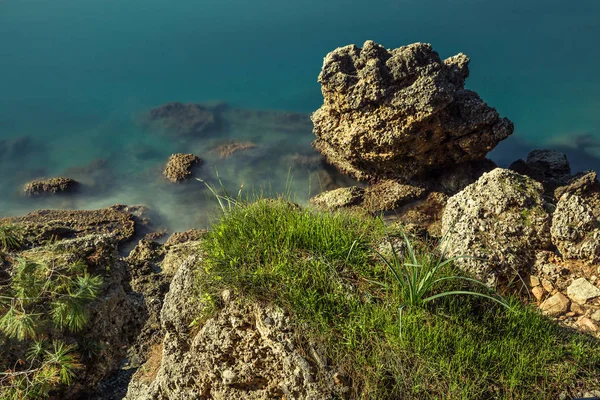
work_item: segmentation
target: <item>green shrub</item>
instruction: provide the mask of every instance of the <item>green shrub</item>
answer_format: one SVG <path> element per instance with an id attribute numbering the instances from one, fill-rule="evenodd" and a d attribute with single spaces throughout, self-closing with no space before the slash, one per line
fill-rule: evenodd
<path id="1" fill-rule="evenodd" d="M 65 333 L 81 331 L 87 321 L 87 307 L 97 296 L 102 285 L 101 277 L 88 275 L 86 264 L 82 262 L 64 264 L 56 262 L 39 262 L 22 258 L 14 268 L 9 284 L 0 295 L 0 339 L 6 344 L 0 351 L 0 367 L 5 372 L 0 372 L 0 399 L 33 399 L 46 397 L 61 384 L 69 385 L 75 375 L 75 371 L 81 368 L 75 344 L 67 344 L 64 340 Z"/>

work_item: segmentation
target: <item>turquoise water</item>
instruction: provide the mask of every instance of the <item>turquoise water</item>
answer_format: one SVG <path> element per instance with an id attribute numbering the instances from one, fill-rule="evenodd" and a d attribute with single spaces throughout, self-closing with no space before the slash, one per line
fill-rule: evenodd
<path id="1" fill-rule="evenodd" d="M 525 155 L 530 148 L 551 147 L 566 150 L 575 170 L 600 167 L 600 55 L 596 43 L 600 35 L 600 3 L 596 0 L 569 2 L 562 0 L 467 0 L 371 1 L 309 0 L 290 2 L 267 0 L 172 0 L 0 0 L 0 140 L 29 136 L 28 151 L 18 148 L 0 160 L 0 215 L 16 214 L 43 207 L 93 208 L 117 203 L 145 203 L 164 214 L 168 225 L 180 229 L 205 223 L 209 197 L 199 181 L 176 190 L 160 181 L 160 169 L 171 152 L 192 149 L 210 162 L 209 143 L 179 143 L 145 131 L 136 122 L 142 112 L 169 101 L 198 102 L 221 100 L 241 108 L 286 110 L 309 113 L 321 105 L 320 87 L 316 81 L 325 54 L 336 47 L 371 39 L 391 48 L 418 41 L 431 43 L 443 58 L 462 51 L 471 57 L 471 75 L 466 85 L 515 123 L 516 133 L 492 154 L 492 158 L 503 165 Z M 205 164 L 205 176 L 214 178 L 215 166 L 229 185 L 284 187 L 288 173 L 285 163 L 268 163 L 269 155 L 280 158 L 284 151 L 310 153 L 311 132 L 293 136 L 241 125 L 230 138 L 249 138 L 261 146 L 253 154 Z M 52 176 L 99 158 L 106 160 L 111 173 L 103 176 L 107 189 L 94 195 L 26 202 L 17 193 L 25 180 L 39 175 Z M 311 187 L 307 171 L 292 171 L 296 189 L 304 199 Z"/>

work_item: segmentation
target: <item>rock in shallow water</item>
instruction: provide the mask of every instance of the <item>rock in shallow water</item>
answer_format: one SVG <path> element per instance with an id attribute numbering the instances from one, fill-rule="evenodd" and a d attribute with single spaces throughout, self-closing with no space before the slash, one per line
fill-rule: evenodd
<path id="1" fill-rule="evenodd" d="M 460 163 L 484 159 L 485 155 L 513 132 L 513 125 L 507 118 L 500 118 L 496 110 L 484 103 L 475 92 L 464 89 L 464 82 L 468 75 L 468 58 L 462 53 L 442 61 L 429 44 L 417 43 L 390 51 L 371 41 L 367 41 L 362 49 L 352 45 L 336 49 L 325 57 L 323 68 L 319 78 L 324 98 L 324 105 L 312 115 L 316 139 L 313 144 L 328 160 L 342 171 L 362 180 L 387 178 L 406 180 L 424 173 Z"/>
<path id="2" fill-rule="evenodd" d="M 202 164 L 202 159 L 192 154 L 186 154 L 178 153 L 170 156 L 164 171 L 163 174 L 167 179 L 174 183 L 180 182 L 192 176 L 192 171 L 193 167 Z"/>
<path id="3" fill-rule="evenodd" d="M 57 178 L 41 179 L 35 180 L 28 183 L 24 186 L 24 191 L 27 196 L 36 197 L 46 195 L 53 195 L 61 193 L 71 192 L 78 186 L 78 182 L 70 178 L 56 177 Z"/>

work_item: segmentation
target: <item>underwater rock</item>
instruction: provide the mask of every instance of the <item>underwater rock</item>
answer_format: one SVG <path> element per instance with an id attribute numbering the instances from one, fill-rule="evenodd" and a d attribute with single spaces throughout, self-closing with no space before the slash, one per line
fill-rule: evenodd
<path id="1" fill-rule="evenodd" d="M 227 158 L 236 152 L 251 149 L 256 147 L 255 143 L 249 142 L 241 142 L 236 141 L 229 143 L 218 146 L 215 150 L 220 158 Z"/>
<path id="2" fill-rule="evenodd" d="M 103 159 L 94 159 L 87 164 L 69 168 L 64 171 L 64 175 L 72 177 L 75 180 L 85 186 L 86 189 L 90 189 L 96 191 L 107 192 L 114 184 L 114 176 L 108 164 L 107 160 Z"/>
<path id="3" fill-rule="evenodd" d="M 584 175 L 574 179 L 567 186 L 556 189 L 555 195 L 558 200 L 553 216 L 551 232 L 553 242 L 565 259 L 578 259 L 595 263 L 600 262 L 600 185 L 595 172 L 590 172 Z"/>
<path id="4" fill-rule="evenodd" d="M 80 184 L 72 178 L 57 177 L 56 178 L 42 179 L 35 180 L 28 183 L 24 186 L 24 191 L 27 196 L 34 197 L 45 195 L 55 195 L 55 194 L 71 192 Z"/>
<path id="5" fill-rule="evenodd" d="M 28 136 L 21 136 L 11 139 L 0 139 L 0 162 L 4 159 L 11 159 L 24 156 L 32 149 L 32 145 L 31 140 Z"/>
<path id="6" fill-rule="evenodd" d="M 322 156 L 317 154 L 313 154 L 309 155 L 297 153 L 292 154 L 287 154 L 281 157 L 280 161 L 284 167 L 288 168 L 292 168 L 294 170 L 301 169 L 310 171 L 319 169 L 324 167 L 324 160 Z"/>
<path id="7" fill-rule="evenodd" d="M 480 179 L 449 199 L 442 217 L 442 233 L 445 237 L 448 257 L 469 257 L 457 259 L 455 263 L 464 270 L 472 274 L 492 287 L 510 282 L 521 276 L 528 276 L 530 267 L 535 263 L 536 250 L 543 250 L 551 248 L 550 233 L 550 216 L 546 209 L 547 205 L 543 197 L 543 188 L 541 184 L 528 177 L 509 170 L 499 168 L 484 174 Z"/>
<path id="8" fill-rule="evenodd" d="M 192 173 L 193 167 L 202 164 L 203 160 L 192 154 L 177 153 L 170 156 L 166 165 L 163 175 L 169 180 L 174 183 L 178 183 L 191 177 Z"/>
<path id="9" fill-rule="evenodd" d="M 366 41 L 362 49 L 352 45 L 336 49 L 326 56 L 319 78 L 325 103 L 312 116 L 316 138 L 313 144 L 329 161 L 343 172 L 362 180 L 394 179 L 402 181 L 464 162 L 484 159 L 485 155 L 513 132 L 513 125 L 507 118 L 500 118 L 496 110 L 485 104 L 475 92 L 463 88 L 468 74 L 468 57 L 461 53 L 442 61 L 429 44 L 416 43 L 389 51 L 372 41 Z"/>
<path id="10" fill-rule="evenodd" d="M 216 128 L 216 119 L 215 114 L 212 108 L 198 104 L 185 104 L 178 102 L 173 102 L 155 108 L 150 111 L 148 117 L 148 121 L 164 130 L 167 134 L 175 136 L 195 136 L 202 135 L 211 130 Z"/>
<path id="11" fill-rule="evenodd" d="M 526 160 L 519 159 L 510 165 L 509 169 L 513 170 L 523 175 L 526 175 L 542 183 L 548 193 L 551 193 L 559 186 L 565 185 L 571 177 L 571 170 L 570 165 L 565 154 L 554 150 L 533 150 L 527 156 Z"/>

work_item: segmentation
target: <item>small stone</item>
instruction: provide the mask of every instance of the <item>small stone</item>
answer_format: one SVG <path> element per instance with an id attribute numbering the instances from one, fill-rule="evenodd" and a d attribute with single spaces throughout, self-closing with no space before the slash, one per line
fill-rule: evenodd
<path id="1" fill-rule="evenodd" d="M 174 183 L 177 183 L 189 178 L 192 176 L 192 170 L 194 166 L 199 165 L 203 162 L 200 158 L 193 154 L 188 154 L 178 153 L 170 156 L 166 165 L 163 175 L 169 180 Z"/>
<path id="2" fill-rule="evenodd" d="M 577 303 L 576 302 L 572 302 L 570 308 L 571 311 L 579 315 L 581 315 L 585 314 L 585 308 Z"/>
<path id="3" fill-rule="evenodd" d="M 600 322 L 600 309 L 592 313 L 590 317 L 591 319 L 597 322 Z"/>
<path id="4" fill-rule="evenodd" d="M 535 297 L 538 302 L 540 302 L 543 298 L 547 292 L 546 292 L 544 288 L 540 286 L 537 286 L 532 289 L 531 290 L 532 295 Z"/>
<path id="5" fill-rule="evenodd" d="M 536 276 L 531 275 L 529 278 L 530 287 L 532 287 L 532 288 L 540 285 L 541 284 L 540 279 Z"/>
<path id="6" fill-rule="evenodd" d="M 572 311 L 570 311 L 566 313 L 565 316 L 569 318 L 572 317 L 573 317 L 577 314 L 576 313 Z"/>
<path id="7" fill-rule="evenodd" d="M 599 329 L 597 324 L 589 318 L 585 317 L 583 317 L 576 322 L 577 327 L 583 331 L 593 332 L 597 332 Z"/>
<path id="8" fill-rule="evenodd" d="M 580 304 L 585 304 L 587 300 L 597 297 L 600 297 L 600 289 L 592 284 L 584 278 L 580 278 L 575 280 L 567 289 L 567 295 L 574 301 Z"/>
<path id="9" fill-rule="evenodd" d="M 554 291 L 554 287 L 552 283 L 548 280 L 546 279 L 542 279 L 541 282 L 544 289 L 549 293 L 555 292 Z"/>
<path id="10" fill-rule="evenodd" d="M 222 379 L 224 384 L 232 384 L 237 376 L 233 370 L 229 369 L 226 370 L 222 372 Z"/>
<path id="11" fill-rule="evenodd" d="M 540 309 L 543 314 L 550 316 L 557 316 L 566 313 L 568 309 L 569 303 L 569 299 L 559 292 L 547 299 L 540 305 Z"/>

